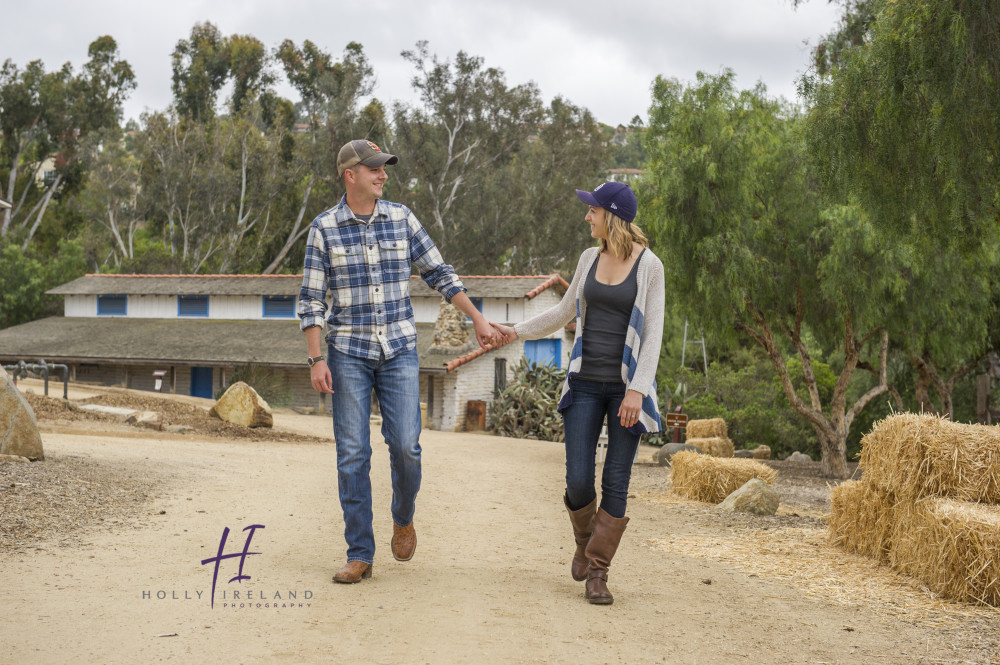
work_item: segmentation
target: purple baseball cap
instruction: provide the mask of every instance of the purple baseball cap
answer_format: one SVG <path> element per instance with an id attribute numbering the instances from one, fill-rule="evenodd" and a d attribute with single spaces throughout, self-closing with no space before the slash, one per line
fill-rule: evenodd
<path id="1" fill-rule="evenodd" d="M 627 222 L 634 221 L 637 211 L 637 200 L 635 195 L 627 184 L 613 181 L 609 181 L 600 185 L 591 192 L 577 189 L 576 193 L 579 199 L 588 205 L 604 208 Z"/>

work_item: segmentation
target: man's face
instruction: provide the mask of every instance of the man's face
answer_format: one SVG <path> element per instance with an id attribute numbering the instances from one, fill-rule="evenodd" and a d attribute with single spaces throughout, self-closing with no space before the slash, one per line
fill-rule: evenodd
<path id="1" fill-rule="evenodd" d="M 370 197 L 374 199 L 378 199 L 382 198 L 383 192 L 383 187 L 388 178 L 384 164 L 378 167 L 371 167 L 363 165 L 358 165 L 350 169 L 353 175 L 353 181 L 352 189 L 360 195 L 366 197 Z"/>

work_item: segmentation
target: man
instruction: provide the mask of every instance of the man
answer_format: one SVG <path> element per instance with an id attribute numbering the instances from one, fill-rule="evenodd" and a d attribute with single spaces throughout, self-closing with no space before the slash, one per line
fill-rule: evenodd
<path id="1" fill-rule="evenodd" d="M 473 320 L 478 343 L 485 348 L 494 341 L 495 332 L 465 293 L 466 289 L 412 212 L 406 206 L 382 200 L 383 187 L 388 178 L 385 167 L 399 161 L 370 141 L 354 140 L 341 147 L 336 166 L 347 193 L 338 204 L 315 218 L 309 231 L 298 311 L 307 342 L 312 386 L 321 393 L 332 393 L 333 426 L 336 443 L 340 502 L 344 513 L 347 563 L 334 577 L 335 582 L 354 583 L 371 576 L 375 549 L 370 476 L 370 395 L 374 388 L 383 418 L 382 432 L 389 449 L 393 495 L 391 509 L 394 526 L 390 549 L 397 560 L 408 561 L 417 547 L 413 516 L 421 478 L 419 435 L 421 427 L 416 329 L 408 289 L 412 263 L 427 283 Z M 330 329 L 326 336 L 329 355 L 323 363 L 321 339 L 328 293 L 333 303 L 326 321 Z"/>

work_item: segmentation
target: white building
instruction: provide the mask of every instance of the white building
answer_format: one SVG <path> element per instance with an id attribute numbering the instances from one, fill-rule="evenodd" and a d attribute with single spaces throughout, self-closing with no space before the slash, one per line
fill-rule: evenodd
<path id="1" fill-rule="evenodd" d="M 87 275 L 47 292 L 65 297 L 64 316 L 43 319 L 0 331 L 0 362 L 39 361 L 68 365 L 72 380 L 153 391 L 156 372 L 163 373 L 163 391 L 209 397 L 217 395 L 238 366 L 265 365 L 283 378 L 293 393 L 293 406 L 318 406 L 325 411 L 325 402 L 310 386 L 305 343 L 295 311 L 301 275 Z M 522 355 L 536 362 L 556 362 L 565 368 L 573 339 L 568 332 L 558 333 L 545 340 L 522 342 L 483 352 L 473 340 L 460 347 L 435 348 L 430 341 L 444 299 L 417 277 L 411 278 L 410 293 L 418 330 L 421 392 L 431 427 L 450 430 L 463 428 L 468 401 L 490 401 L 496 387 L 511 377 Z M 522 321 L 558 302 L 569 285 L 558 276 L 462 276 L 471 298 L 489 320 L 510 323 Z"/>

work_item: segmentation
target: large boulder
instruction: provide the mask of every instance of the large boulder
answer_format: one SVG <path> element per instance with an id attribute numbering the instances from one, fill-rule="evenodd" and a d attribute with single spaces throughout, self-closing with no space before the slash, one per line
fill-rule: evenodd
<path id="1" fill-rule="evenodd" d="M 209 411 L 209 415 L 225 421 L 249 427 L 273 427 L 273 418 L 269 405 L 258 395 L 254 389 L 244 382 L 236 382 L 230 386 Z"/>
<path id="2" fill-rule="evenodd" d="M 780 498 L 777 492 L 761 479 L 757 478 L 752 478 L 741 487 L 730 494 L 717 506 L 721 510 L 749 513 L 757 515 L 774 515 L 780 503 Z"/>
<path id="3" fill-rule="evenodd" d="M 771 456 L 771 448 L 767 445 L 762 444 L 753 450 L 753 459 L 760 459 L 769 460 Z"/>
<path id="4" fill-rule="evenodd" d="M 41 438 L 34 413 L 27 401 L 10 379 L 7 373 L 0 366 L 0 455 L 10 455 L 22 457 L 32 460 L 43 460 L 44 456 Z"/>
<path id="5" fill-rule="evenodd" d="M 812 460 L 808 454 L 802 453 L 798 451 L 795 451 L 789 455 L 785 459 L 785 461 L 796 462 L 811 462 Z"/>
<path id="6" fill-rule="evenodd" d="M 687 451 L 701 453 L 700 449 L 690 445 L 679 443 L 667 443 L 660 448 L 657 454 L 657 461 L 660 466 L 669 466 L 671 458 L 678 452 Z"/>

